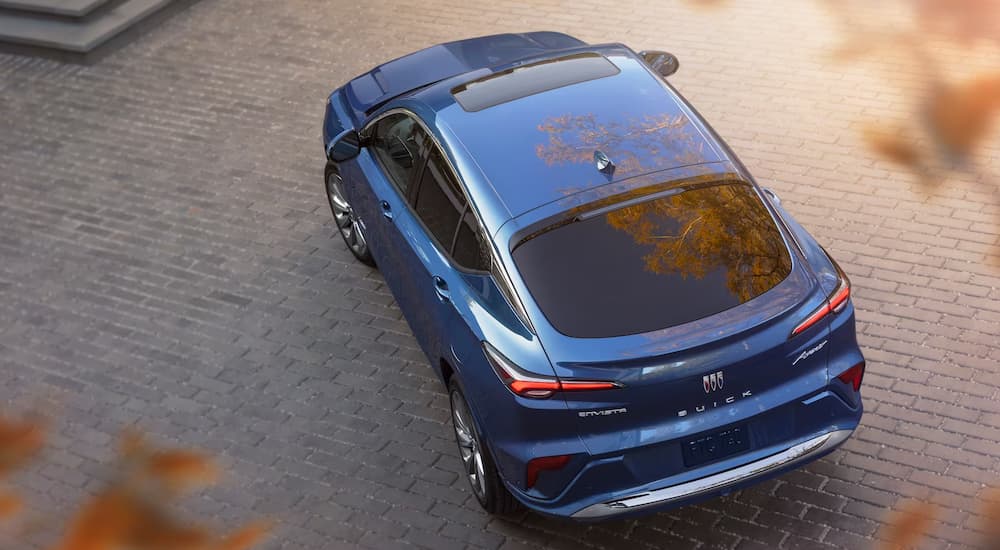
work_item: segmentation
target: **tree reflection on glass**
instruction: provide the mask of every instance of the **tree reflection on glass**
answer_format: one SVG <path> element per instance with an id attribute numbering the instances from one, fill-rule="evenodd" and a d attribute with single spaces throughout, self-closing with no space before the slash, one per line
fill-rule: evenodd
<path id="1" fill-rule="evenodd" d="M 724 271 L 728 288 L 741 302 L 748 301 L 775 286 L 790 273 L 790 259 L 782 238 L 768 212 L 750 186 L 733 176 L 728 180 L 715 171 L 688 177 L 666 186 L 660 185 L 660 189 L 683 186 L 686 191 L 664 198 L 641 202 L 605 214 L 606 222 L 617 230 L 625 232 L 647 252 L 643 258 L 646 270 L 656 274 L 670 274 L 701 279 L 714 272 Z M 719 160 L 715 151 L 710 149 L 700 132 L 684 113 L 667 113 L 636 118 L 603 119 L 592 113 L 548 117 L 537 128 L 549 138 L 536 146 L 536 155 L 548 164 L 593 162 L 594 150 L 601 150 L 616 163 L 616 179 L 661 169 L 696 165 Z M 592 196 L 582 211 L 624 201 L 649 193 L 650 189 L 642 187 L 594 201 Z M 580 190 L 572 188 L 561 191 L 569 197 Z M 618 189 L 618 185 L 608 185 L 605 189 Z"/>
<path id="2" fill-rule="evenodd" d="M 550 165 L 565 163 L 591 163 L 595 149 L 602 151 L 615 163 L 617 171 L 632 174 L 662 168 L 694 164 L 717 160 L 713 150 L 706 156 L 704 139 L 685 114 L 669 113 L 644 116 L 640 118 L 614 118 L 604 121 L 592 113 L 579 115 L 568 114 L 546 118 L 537 128 L 548 136 L 548 141 L 536 145 L 536 155 Z"/>
<path id="3" fill-rule="evenodd" d="M 605 216 L 607 223 L 617 230 L 628 233 L 637 244 L 645 245 L 649 250 L 644 259 L 646 269 L 657 274 L 677 274 L 686 277 L 702 278 L 714 271 L 721 269 L 726 273 L 727 288 L 744 303 L 775 286 L 790 273 L 790 258 L 781 236 L 760 200 L 748 184 L 738 183 L 709 183 L 694 187 L 688 186 L 686 191 L 664 198 L 639 203 L 610 212 Z"/>

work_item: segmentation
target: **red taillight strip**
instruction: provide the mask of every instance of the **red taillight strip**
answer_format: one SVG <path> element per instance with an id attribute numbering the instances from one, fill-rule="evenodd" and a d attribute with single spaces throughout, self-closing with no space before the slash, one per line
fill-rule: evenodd
<path id="1" fill-rule="evenodd" d="M 840 312 L 846 305 L 846 303 L 850 296 L 850 286 L 846 279 L 841 281 L 841 285 L 829 300 L 830 310 L 834 312 Z"/>
<path id="2" fill-rule="evenodd" d="M 487 359 L 502 382 L 514 393 L 519 396 L 540 399 L 551 397 L 555 393 L 561 391 L 588 391 L 614 389 L 622 387 L 620 383 L 609 381 L 575 380 L 561 380 L 555 377 L 548 377 L 525 372 L 504 356 L 487 342 L 483 342 L 483 348 Z"/>
<path id="3" fill-rule="evenodd" d="M 792 332 L 793 336 L 805 330 L 817 322 L 830 312 L 831 310 L 829 303 L 825 303 L 824 305 L 813 313 L 804 321 L 797 326 L 795 328 Z"/>
<path id="4" fill-rule="evenodd" d="M 620 384 L 614 382 L 600 381 L 588 381 L 566 380 L 564 381 L 560 381 L 560 389 L 563 391 L 580 391 L 603 390 L 621 388 Z"/>
<path id="5" fill-rule="evenodd" d="M 516 394 L 527 397 L 546 398 L 558 391 L 585 391 L 614 389 L 621 386 L 613 382 L 595 381 L 576 381 L 572 380 L 562 381 L 538 381 L 534 380 L 528 381 L 517 380 L 508 376 L 511 381 L 507 385 Z M 503 375 L 500 380 L 504 380 Z"/>
<path id="6" fill-rule="evenodd" d="M 558 381 L 534 381 L 518 380 L 508 375 L 506 378 L 501 375 L 501 380 L 504 381 L 508 388 L 516 394 L 527 397 L 540 398 L 546 398 L 550 396 L 561 389 Z"/>
<path id="7" fill-rule="evenodd" d="M 838 313 L 844 309 L 850 296 L 850 283 L 845 275 L 841 273 L 840 283 L 835 291 L 828 297 L 826 302 L 811 314 L 791 332 L 791 336 L 797 335 L 816 323 L 831 312 Z"/>

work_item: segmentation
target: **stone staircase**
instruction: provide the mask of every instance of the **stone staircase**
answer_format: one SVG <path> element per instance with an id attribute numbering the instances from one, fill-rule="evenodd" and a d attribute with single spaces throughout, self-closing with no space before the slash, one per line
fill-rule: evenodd
<path id="1" fill-rule="evenodd" d="M 0 50 L 53 57 L 76 62 L 91 62 L 132 38 L 167 15 L 192 2 L 192 0 L 0 0 Z"/>

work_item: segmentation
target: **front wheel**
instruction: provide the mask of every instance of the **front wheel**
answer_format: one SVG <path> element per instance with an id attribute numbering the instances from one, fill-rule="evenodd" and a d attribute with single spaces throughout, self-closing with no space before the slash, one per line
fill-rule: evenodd
<path id="1" fill-rule="evenodd" d="M 358 260 L 370 266 L 374 266 L 374 260 L 371 255 L 368 246 L 368 241 L 363 224 L 348 201 L 343 191 L 343 180 L 336 168 L 327 171 L 326 180 L 326 192 L 329 204 L 338 230 L 349 249 Z"/>
<path id="2" fill-rule="evenodd" d="M 449 386 L 449 392 L 453 425 L 465 476 L 469 483 L 474 494 L 481 505 L 488 513 L 506 515 L 511 514 L 521 509 L 521 505 L 508 491 L 498 473 L 486 444 L 476 428 L 472 415 L 463 393 L 456 381 L 452 380 Z"/>

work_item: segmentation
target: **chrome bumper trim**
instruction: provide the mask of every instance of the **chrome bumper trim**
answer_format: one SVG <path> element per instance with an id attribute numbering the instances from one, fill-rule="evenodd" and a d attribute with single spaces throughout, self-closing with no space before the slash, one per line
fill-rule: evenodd
<path id="1" fill-rule="evenodd" d="M 854 430 L 836 430 L 798 444 L 778 453 L 738 467 L 706 477 L 688 482 L 592 505 L 578 511 L 571 516 L 577 519 L 603 518 L 635 511 L 643 507 L 662 504 L 672 501 L 708 493 L 766 473 L 771 470 L 820 454 L 842 443 L 852 434 Z"/>

